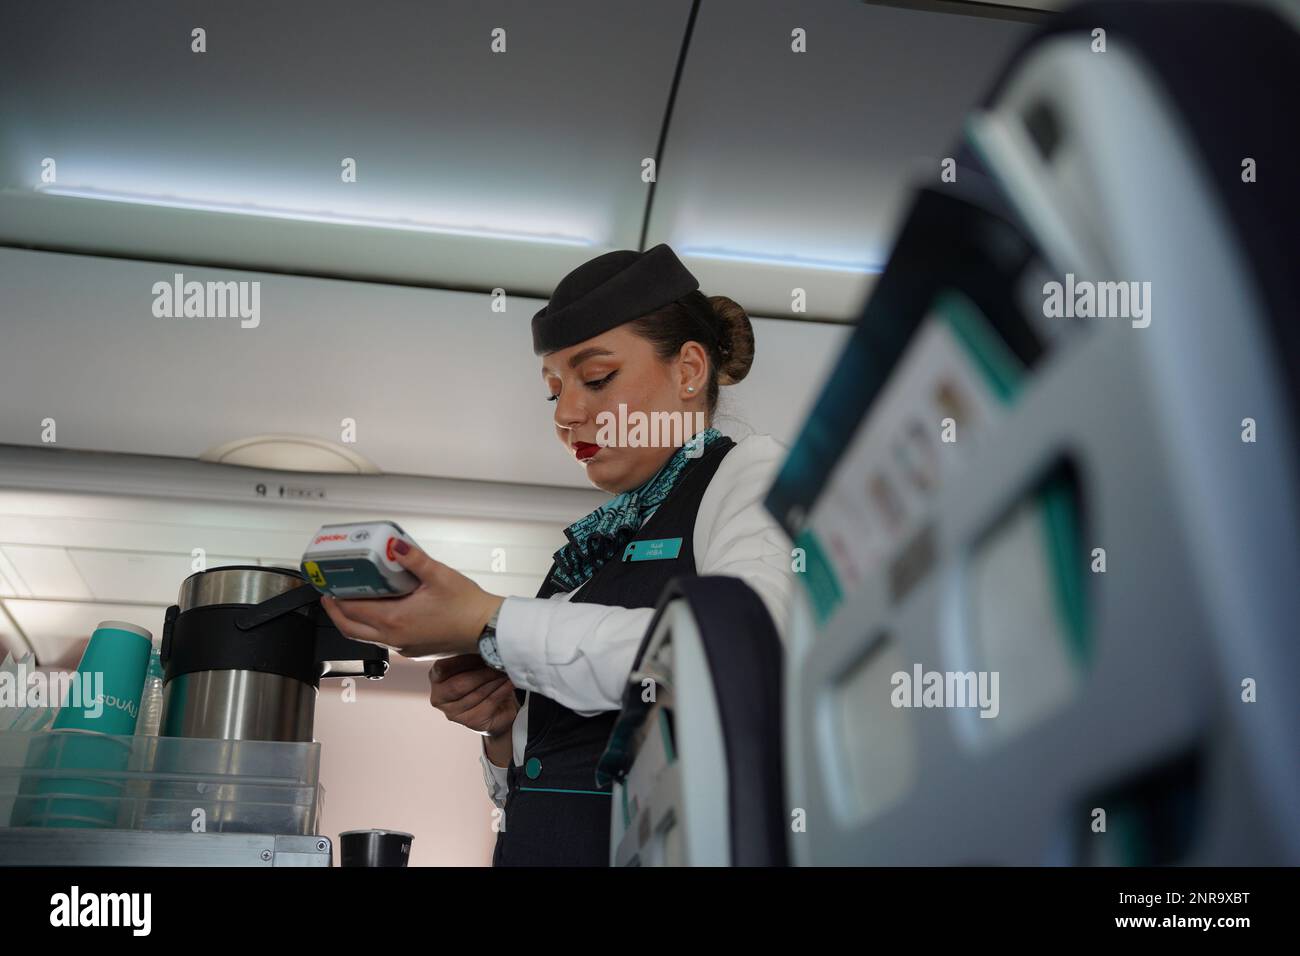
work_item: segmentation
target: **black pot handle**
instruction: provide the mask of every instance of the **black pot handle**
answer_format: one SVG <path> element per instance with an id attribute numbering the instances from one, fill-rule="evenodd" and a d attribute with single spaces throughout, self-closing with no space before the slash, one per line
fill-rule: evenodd
<path id="1" fill-rule="evenodd" d="M 234 622 L 241 631 L 253 630 L 287 613 L 316 605 L 310 613 L 315 625 L 315 662 L 329 666 L 322 676 L 331 677 L 361 676 L 370 679 L 380 679 L 385 675 L 389 665 L 389 652 L 387 648 L 351 639 L 342 635 L 319 606 L 320 593 L 312 587 L 304 585 L 292 589 L 252 607 Z"/>
<path id="2" fill-rule="evenodd" d="M 321 594 L 312 587 L 305 585 L 289 590 L 251 607 L 249 612 L 236 619 L 236 626 L 243 631 L 251 630 L 283 615 L 318 602 Z"/>

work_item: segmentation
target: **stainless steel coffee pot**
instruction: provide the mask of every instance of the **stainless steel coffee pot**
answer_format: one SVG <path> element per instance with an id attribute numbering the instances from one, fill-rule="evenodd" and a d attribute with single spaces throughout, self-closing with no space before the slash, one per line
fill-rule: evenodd
<path id="1" fill-rule="evenodd" d="M 320 596 L 297 569 L 231 565 L 195 573 L 182 582 L 177 604 L 167 610 L 160 653 L 164 671 L 163 711 L 160 734 L 167 736 L 249 740 L 312 741 L 316 697 L 321 677 L 383 678 L 388 666 L 388 649 L 344 638 L 318 604 Z"/>

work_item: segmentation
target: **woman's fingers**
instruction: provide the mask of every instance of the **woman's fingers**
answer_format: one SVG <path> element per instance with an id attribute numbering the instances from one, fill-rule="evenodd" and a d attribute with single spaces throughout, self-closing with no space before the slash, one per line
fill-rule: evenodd
<path id="1" fill-rule="evenodd" d="M 467 711 L 477 705 L 508 682 L 508 678 L 503 674 L 499 674 L 495 677 L 479 678 L 474 681 L 464 681 L 464 689 L 457 688 L 457 693 L 448 692 L 440 696 L 441 705 L 436 704 L 450 717 L 454 717 Z M 458 675 L 458 680 L 471 675 Z"/>
<path id="2" fill-rule="evenodd" d="M 369 627 L 373 629 L 392 627 L 395 615 L 398 611 L 397 604 L 407 598 L 357 599 L 340 601 L 332 597 L 324 596 L 321 600 L 322 606 L 326 607 L 328 613 L 331 607 L 341 615 L 343 619 L 355 624 Z"/>
<path id="3" fill-rule="evenodd" d="M 504 673 L 487 666 L 475 655 L 478 663 L 474 666 L 466 666 L 442 676 L 437 664 L 430 669 L 429 676 L 431 687 L 431 694 L 445 701 L 457 700 L 484 683 L 507 677 Z"/>
<path id="4" fill-rule="evenodd" d="M 389 646 L 382 641 L 382 633 L 373 626 L 356 621 L 344 614 L 334 599 L 327 597 L 322 597 L 321 604 L 335 626 L 343 636 L 353 639 L 382 646 Z"/>
<path id="5" fill-rule="evenodd" d="M 493 715 L 503 707 L 501 695 L 513 690 L 508 682 L 498 682 L 483 690 L 483 694 L 475 693 L 472 705 L 460 706 L 461 702 L 438 707 L 447 719 L 482 732 L 489 724 Z"/>
<path id="6" fill-rule="evenodd" d="M 446 657 L 433 662 L 429 670 L 429 689 L 437 696 L 449 701 L 466 695 L 482 684 L 492 682 L 505 676 L 504 672 L 485 665 L 484 660 L 476 654 L 460 654 L 454 657 Z"/>
<path id="7" fill-rule="evenodd" d="M 429 676 L 431 681 L 442 680 L 455 674 L 466 671 L 481 669 L 485 666 L 482 657 L 476 653 L 471 653 L 441 658 L 435 661 L 431 667 Z"/>
<path id="8" fill-rule="evenodd" d="M 515 688 L 508 682 L 499 687 L 480 703 L 455 717 L 455 721 L 482 734 L 487 734 L 494 730 L 493 725 L 501 715 L 506 714 L 511 708 L 509 700 Z"/>
<path id="9" fill-rule="evenodd" d="M 509 699 L 513 694 L 516 689 L 512 682 L 507 681 L 506 684 L 500 687 L 489 695 L 488 702 L 497 702 Z"/>
<path id="10" fill-rule="evenodd" d="M 451 717 L 477 704 L 489 694 L 509 682 L 507 675 L 483 664 L 481 659 L 474 655 L 462 655 L 462 657 L 477 659 L 477 665 L 472 666 L 452 658 L 437 662 L 430 670 L 430 701 L 433 706 L 443 710 Z M 464 668 L 442 676 L 441 671 L 457 667 Z"/>
<path id="11" fill-rule="evenodd" d="M 406 543 L 399 542 L 394 548 L 393 558 L 404 568 L 412 573 L 423 583 L 431 587 L 437 583 L 437 577 L 443 566 L 438 562 L 430 557 L 420 547 L 410 547 L 404 554 L 401 549 Z"/>

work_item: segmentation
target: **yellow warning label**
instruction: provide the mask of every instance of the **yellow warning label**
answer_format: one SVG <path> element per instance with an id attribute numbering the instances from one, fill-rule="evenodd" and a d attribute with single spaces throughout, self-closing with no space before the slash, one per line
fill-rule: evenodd
<path id="1" fill-rule="evenodd" d="M 307 561 L 302 564 L 312 583 L 318 587 L 325 587 L 327 582 L 316 561 Z"/>

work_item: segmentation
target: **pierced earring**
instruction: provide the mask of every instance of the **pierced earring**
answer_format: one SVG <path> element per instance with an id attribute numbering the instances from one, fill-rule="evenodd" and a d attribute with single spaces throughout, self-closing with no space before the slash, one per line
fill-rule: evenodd
<path id="1" fill-rule="evenodd" d="M 688 392 L 693 392 L 696 390 L 694 386 L 688 386 Z"/>

